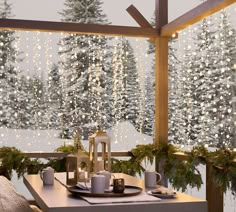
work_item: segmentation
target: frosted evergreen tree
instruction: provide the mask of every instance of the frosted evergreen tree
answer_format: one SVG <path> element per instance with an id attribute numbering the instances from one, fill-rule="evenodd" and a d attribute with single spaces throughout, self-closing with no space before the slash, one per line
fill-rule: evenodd
<path id="1" fill-rule="evenodd" d="M 107 108 L 109 108 L 107 98 L 108 100 L 107 91 L 107 87 L 106 83 L 107 81 L 106 79 L 107 77 L 104 71 L 102 70 L 103 68 L 102 64 L 93 64 L 89 67 L 88 72 L 89 77 L 88 84 L 88 97 L 90 100 L 90 108 L 91 110 L 89 115 L 91 119 L 91 120 L 88 126 L 87 125 L 88 131 L 94 130 L 101 127 L 108 126 L 108 122 L 107 113 L 108 113 Z"/>
<path id="2" fill-rule="evenodd" d="M 122 56 L 125 75 L 125 79 L 126 99 L 126 104 L 127 106 L 125 110 L 126 112 L 125 116 L 126 120 L 128 120 L 134 125 L 137 130 L 140 128 L 139 118 L 140 112 L 140 95 L 141 91 L 140 86 L 138 72 L 136 65 L 135 57 L 134 55 L 134 51 L 130 43 L 127 39 L 124 40 L 122 40 L 123 50 L 124 48 L 123 52 L 124 54 Z"/>
<path id="3" fill-rule="evenodd" d="M 48 75 L 47 86 L 47 90 L 46 105 L 47 107 L 46 112 L 46 116 L 48 127 L 53 129 L 57 129 L 61 127 L 61 123 L 62 103 L 62 91 L 60 77 L 58 67 L 57 65 L 53 64 L 53 65 Z"/>
<path id="4" fill-rule="evenodd" d="M 63 98 L 64 102 L 63 105 L 65 114 L 63 113 L 65 125 L 69 128 L 74 128 L 86 126 L 95 126 L 91 118 L 91 107 L 93 104 L 88 97 L 88 84 L 89 76 L 88 69 L 94 64 L 102 64 L 103 67 L 98 69 L 97 71 L 102 71 L 101 76 L 105 76 L 108 69 L 107 64 L 108 47 L 107 42 L 107 38 L 103 36 L 86 35 L 68 34 L 59 42 L 60 48 L 59 53 L 61 58 L 59 67 L 63 82 L 63 92 L 65 95 Z M 63 19 L 62 21 L 90 24 L 94 23 L 99 24 L 107 24 L 108 22 L 101 9 L 102 4 L 100 0 L 89 0 L 85 1 L 81 0 L 65 0 L 65 8 L 62 13 Z M 80 129 L 81 132 L 86 138 L 87 134 L 84 129 Z M 99 127 L 106 128 L 109 123 L 103 123 L 104 125 Z M 106 99 L 102 100 L 106 102 Z"/>
<path id="5" fill-rule="evenodd" d="M 212 30 L 211 18 L 208 18 L 199 23 L 197 29 L 195 33 L 196 37 L 193 38 L 193 45 L 189 44 L 189 45 L 185 47 L 185 59 L 183 63 L 184 65 L 182 69 L 185 71 L 185 86 L 183 92 L 185 96 L 184 103 L 184 111 L 185 113 L 183 117 L 185 124 L 186 128 L 185 133 L 188 144 L 196 144 L 196 142 L 206 144 L 212 145 L 214 139 L 212 138 L 211 127 L 209 116 L 209 104 L 213 98 L 212 93 L 214 81 L 213 72 L 216 68 L 215 62 L 217 57 L 217 50 L 214 44 L 215 36 L 215 31 Z"/>
<path id="6" fill-rule="evenodd" d="M 178 128 L 178 133 L 176 133 L 178 143 L 183 144 L 192 144 L 197 141 L 197 138 L 200 132 L 200 126 L 199 122 L 201 114 L 201 111 L 199 111 L 199 104 L 198 93 L 196 93 L 198 76 L 196 76 L 199 72 L 196 71 L 199 65 L 193 61 L 197 61 L 193 52 L 192 46 L 187 46 L 184 50 L 184 56 L 181 67 L 182 85 L 180 85 L 180 89 L 182 92 L 178 91 L 178 97 L 182 100 L 177 102 L 177 111 L 179 114 L 177 115 L 176 124 L 178 123 L 179 127 Z"/>
<path id="7" fill-rule="evenodd" d="M 235 121 L 233 115 L 235 111 L 233 100 L 235 96 L 235 91 L 234 93 L 235 85 L 235 80 L 234 75 L 235 73 L 234 66 L 236 59 L 236 52 L 235 48 L 236 42 L 236 36 L 235 31 L 229 21 L 229 16 L 226 10 L 223 10 L 220 14 L 219 20 L 219 24 L 217 24 L 218 34 L 216 35 L 217 43 L 217 47 L 219 48 L 219 52 L 217 60 L 217 69 L 215 75 L 216 83 L 215 81 L 214 87 L 215 89 L 211 115 L 215 119 L 216 125 L 214 125 L 215 138 L 217 141 L 217 147 L 231 147 L 235 145 Z"/>
<path id="8" fill-rule="evenodd" d="M 46 111 L 45 96 L 45 87 L 43 82 L 39 77 L 35 76 L 33 76 L 30 83 L 32 87 L 31 86 L 32 92 L 32 112 L 31 110 L 32 124 L 34 129 L 46 129 L 47 127 L 46 117 L 47 117 Z"/>
<path id="9" fill-rule="evenodd" d="M 125 53 L 124 51 L 123 44 L 122 40 L 117 40 L 117 41 L 114 47 L 112 58 L 112 63 L 111 69 L 113 74 L 112 77 L 112 83 L 113 81 L 112 88 L 112 112 L 113 124 L 114 126 L 117 122 L 126 120 L 126 108 L 127 104 L 126 99 L 127 101 L 126 84 L 125 86 L 126 80 L 125 69 L 122 56 L 123 57 Z"/>
<path id="10" fill-rule="evenodd" d="M 33 125 L 32 120 L 31 113 L 33 108 L 32 101 L 33 97 L 31 89 L 32 88 L 30 82 L 29 77 L 22 75 L 18 81 L 18 85 L 17 92 L 18 95 L 17 100 L 17 106 L 18 112 L 16 117 L 15 118 L 14 127 L 20 129 L 28 129 Z"/>
<path id="11" fill-rule="evenodd" d="M 183 81 L 184 88 L 183 89 L 184 96 L 182 97 L 183 103 L 181 106 L 184 112 L 183 116 L 184 124 L 186 129 L 182 137 L 187 136 L 185 139 L 191 144 L 201 143 L 219 147 L 232 145 L 233 124 L 232 111 L 232 101 L 233 83 L 232 60 L 235 56 L 232 53 L 235 41 L 235 36 L 233 36 L 233 30 L 228 28 L 228 21 L 225 20 L 221 22 L 220 26 L 217 26 L 217 30 L 221 29 L 218 35 L 214 30 L 211 18 L 206 18 L 196 28 L 194 40 L 194 46 L 186 47 L 182 70 L 185 72 L 185 77 Z M 225 17 L 225 15 L 221 15 L 221 17 Z"/>
<path id="12" fill-rule="evenodd" d="M 152 136 L 154 136 L 154 131 L 155 113 L 155 77 L 154 68 L 152 68 L 150 72 L 146 73 L 148 74 L 146 79 L 145 82 L 145 95 L 141 102 L 142 107 L 144 108 L 143 115 L 143 120 L 142 127 L 141 129 L 142 133 Z"/>
<path id="13" fill-rule="evenodd" d="M 119 38 L 121 39 L 117 39 L 114 49 L 112 60 L 112 69 L 113 91 L 112 96 L 113 104 L 112 102 L 113 114 L 113 125 L 117 122 L 127 120 L 135 126 L 137 130 L 140 128 L 139 118 L 140 108 L 140 89 L 139 78 L 133 49 L 131 45 L 128 40 L 124 38 Z"/>
<path id="14" fill-rule="evenodd" d="M 154 132 L 155 114 L 155 69 L 154 58 L 152 64 L 152 69 L 147 73 L 147 77 L 145 81 L 145 95 L 144 100 L 143 98 L 141 102 L 143 109 L 144 107 L 143 121 L 144 121 L 142 125 L 143 126 L 141 131 L 146 134 L 151 135 L 149 136 L 154 136 Z M 149 43 L 149 48 L 147 53 L 151 55 L 154 55 L 155 51 L 155 47 L 154 43 Z"/>
<path id="15" fill-rule="evenodd" d="M 18 81 L 18 72 L 16 68 L 16 64 L 18 53 L 15 47 L 14 48 L 14 43 L 17 39 L 14 31 L 1 30 L 0 33 L 0 126 L 13 127 L 18 114 L 17 94 L 16 90 Z M 11 11 L 11 5 L 5 0 L 0 2 L 0 18 L 9 18 L 12 16 Z"/>
<path id="16" fill-rule="evenodd" d="M 174 39 L 169 40 L 168 67 L 168 72 L 169 70 L 168 77 L 168 138 L 169 142 L 176 143 L 182 143 L 182 137 L 181 133 L 184 129 L 183 122 L 181 118 L 181 108 L 178 106 L 181 105 L 181 101 L 182 101 L 180 97 L 182 94 L 183 85 L 181 82 L 183 78 L 182 72 L 180 70 L 179 72 L 180 62 L 177 56 L 176 41 L 178 41 Z"/>

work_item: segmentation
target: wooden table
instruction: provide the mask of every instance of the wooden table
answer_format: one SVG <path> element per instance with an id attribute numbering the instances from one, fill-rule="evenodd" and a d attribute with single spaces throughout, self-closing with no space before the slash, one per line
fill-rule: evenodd
<path id="1" fill-rule="evenodd" d="M 23 180 L 25 185 L 31 193 L 37 203 L 41 208 L 45 212 L 107 212 L 126 212 L 130 211 L 141 212 L 188 212 L 207 212 L 207 201 L 199 199 L 183 193 L 177 193 L 176 198 L 172 199 L 164 199 L 158 202 L 138 202 L 120 203 L 98 204 L 91 204 L 82 199 L 74 197 L 68 192 L 66 187 L 56 180 L 54 180 L 54 186 L 44 186 L 41 179 L 39 175 L 26 175 Z M 134 185 L 143 187 L 143 180 L 124 174 L 114 174 L 118 177 L 124 177 L 126 184 L 130 185 Z"/>

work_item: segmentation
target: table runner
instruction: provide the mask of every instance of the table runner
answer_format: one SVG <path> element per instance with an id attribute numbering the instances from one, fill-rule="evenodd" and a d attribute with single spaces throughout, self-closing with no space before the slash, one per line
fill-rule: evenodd
<path id="1" fill-rule="evenodd" d="M 160 201 L 161 199 L 150 195 L 148 194 L 144 191 L 143 191 L 139 194 L 134 196 L 122 197 L 91 197 L 79 196 L 83 199 L 92 204 L 103 204 L 112 203 L 137 202 L 145 202 L 156 201 Z M 55 173 L 55 179 L 57 180 L 63 185 L 67 187 L 66 182 L 66 173 Z"/>
<path id="2" fill-rule="evenodd" d="M 143 191 L 139 194 L 134 196 L 122 197 L 89 197 L 81 196 L 81 198 L 92 204 L 100 204 L 115 203 L 119 203 L 136 202 L 153 202 L 160 201 L 161 199 L 150 195 L 148 194 L 144 191 Z"/>

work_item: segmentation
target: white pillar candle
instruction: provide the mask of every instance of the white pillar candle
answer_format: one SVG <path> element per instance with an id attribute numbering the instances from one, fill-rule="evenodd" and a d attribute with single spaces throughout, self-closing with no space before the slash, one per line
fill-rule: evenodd
<path id="1" fill-rule="evenodd" d="M 102 160 L 98 160 L 97 163 L 97 171 L 101 171 L 104 170 L 104 161 Z"/>
<path id="2" fill-rule="evenodd" d="M 84 181 L 85 179 L 85 171 L 82 170 L 78 172 L 78 181 Z"/>

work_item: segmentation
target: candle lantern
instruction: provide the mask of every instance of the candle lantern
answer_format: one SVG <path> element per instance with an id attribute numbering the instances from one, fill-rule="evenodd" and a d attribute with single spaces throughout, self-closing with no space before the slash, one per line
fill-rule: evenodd
<path id="1" fill-rule="evenodd" d="M 66 181 L 67 185 L 76 185 L 78 181 L 79 182 L 83 182 L 87 180 L 88 176 L 89 158 L 87 154 L 81 150 L 78 150 L 75 154 L 71 154 L 66 157 Z"/>
<path id="2" fill-rule="evenodd" d="M 110 138 L 105 132 L 101 131 L 97 131 L 97 132 L 89 137 L 89 161 L 90 159 L 89 168 L 89 172 L 92 173 L 96 173 L 101 170 L 104 170 L 111 171 L 111 147 Z M 98 148 L 100 144 L 101 146 L 101 157 L 98 157 Z"/>

